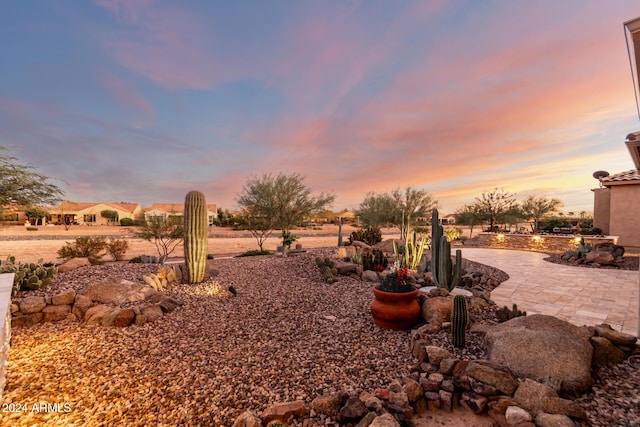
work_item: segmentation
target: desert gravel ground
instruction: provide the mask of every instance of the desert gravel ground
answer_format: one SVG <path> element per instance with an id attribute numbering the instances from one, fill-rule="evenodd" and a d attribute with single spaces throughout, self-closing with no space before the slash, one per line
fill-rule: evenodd
<path id="1" fill-rule="evenodd" d="M 31 407 L 41 402 L 69 407 L 69 412 L 43 413 L 28 411 L 0 414 L 2 425 L 31 425 L 46 421 L 48 425 L 203 425 L 228 426 L 245 409 L 263 410 L 272 403 L 298 399 L 309 400 L 323 393 L 340 390 L 353 391 L 372 390 L 406 374 L 411 361 L 408 334 L 382 330 L 374 324 L 368 311 L 371 298 L 370 285 L 347 277 L 332 285 L 327 285 L 313 266 L 313 253 L 294 257 L 258 257 L 212 261 L 219 274 L 215 279 L 225 287 L 232 285 L 238 290 L 238 297 L 208 294 L 215 286 L 203 284 L 174 286 L 169 293 L 186 304 L 156 323 L 122 329 L 85 326 L 77 322 L 51 323 L 13 331 L 8 380 L 2 403 Z M 59 275 L 59 280 L 80 284 L 116 272 L 107 267 L 90 267 Z M 141 265 L 120 264 L 117 270 L 122 277 L 141 281 Z"/>
<path id="2" fill-rule="evenodd" d="M 329 254 L 331 249 L 324 248 L 296 257 L 259 257 L 213 260 L 211 266 L 219 272 L 214 283 L 172 286 L 168 292 L 186 304 L 156 323 L 126 329 L 90 327 L 75 321 L 43 324 L 29 329 L 14 329 L 9 361 L 8 382 L 3 398 L 0 425 L 14 426 L 49 425 L 71 426 L 154 425 L 229 426 L 242 411 L 251 409 L 259 413 L 272 403 L 295 399 L 310 400 L 321 394 L 336 390 L 354 391 L 372 390 L 406 374 L 411 363 L 408 333 L 385 331 L 373 325 L 368 309 L 371 299 L 370 285 L 348 278 L 332 285 L 324 283 L 313 263 L 314 254 Z M 596 372 L 593 390 L 577 400 L 588 412 L 593 426 L 640 426 L 640 373 L 637 367 L 622 364 Z M 112 263 L 98 267 L 89 267 L 58 275 L 52 287 L 57 291 L 67 288 L 79 289 L 104 277 L 115 276 L 142 282 L 142 275 L 154 270 L 154 266 Z M 482 357 L 481 342 L 472 337 L 468 350 L 458 356 Z M 457 424 L 454 415 L 431 419 L 439 425 L 467 425 L 468 421 Z M 455 352 L 444 333 L 433 337 L 433 341 Z M 238 297 L 230 297 L 223 289 L 232 284 L 238 291 Z M 485 265 L 484 269 L 503 281 L 500 272 Z M 325 425 L 318 419 L 307 425 Z M 233 239 L 218 238 L 217 243 Z"/>

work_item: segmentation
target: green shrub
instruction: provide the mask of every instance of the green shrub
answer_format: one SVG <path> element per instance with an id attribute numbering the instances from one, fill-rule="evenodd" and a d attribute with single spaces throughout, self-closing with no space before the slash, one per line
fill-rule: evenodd
<path id="1" fill-rule="evenodd" d="M 66 260 L 73 258 L 78 258 L 87 257 L 91 265 L 97 265 L 102 263 L 102 257 L 107 246 L 107 240 L 103 237 L 98 237 L 94 238 L 90 237 L 81 237 L 76 239 L 74 243 L 67 243 L 57 251 L 59 257 Z"/>
<path id="2" fill-rule="evenodd" d="M 129 242 L 124 239 L 113 239 L 112 237 L 106 245 L 106 249 L 107 253 L 113 257 L 115 261 L 122 261 L 126 253 L 129 248 Z"/>
<path id="3" fill-rule="evenodd" d="M 132 258 L 129 260 L 129 263 L 142 263 L 142 259 L 141 256 L 137 256 Z"/>
<path id="4" fill-rule="evenodd" d="M 120 225 L 123 226 L 132 226 L 134 222 L 133 219 L 129 218 L 124 218 L 120 219 Z"/>
<path id="5" fill-rule="evenodd" d="M 382 241 L 382 235 L 379 227 L 368 227 L 366 228 L 357 230 L 352 232 L 349 238 L 350 245 L 355 241 L 360 241 L 372 246 Z"/>
<path id="6" fill-rule="evenodd" d="M 496 310 L 496 316 L 499 323 L 503 323 L 516 317 L 526 316 L 526 312 L 521 311 L 518 309 L 516 304 L 513 304 L 511 311 L 507 306 Z"/>
<path id="7" fill-rule="evenodd" d="M 238 257 L 258 256 L 265 255 L 272 255 L 271 251 L 267 250 L 250 250 L 235 256 Z"/>

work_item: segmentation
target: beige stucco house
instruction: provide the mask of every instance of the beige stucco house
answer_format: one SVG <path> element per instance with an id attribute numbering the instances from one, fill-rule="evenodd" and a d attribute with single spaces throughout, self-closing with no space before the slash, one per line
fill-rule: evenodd
<path id="1" fill-rule="evenodd" d="M 184 204 L 158 203 L 154 203 L 149 207 L 144 209 L 144 219 L 148 221 L 156 219 L 166 219 L 172 217 L 183 217 L 184 213 Z M 215 218 L 217 218 L 217 204 L 207 204 L 208 225 L 213 225 Z"/>
<path id="2" fill-rule="evenodd" d="M 57 207 L 49 211 L 52 223 L 57 224 L 72 223 L 76 224 L 97 225 L 105 225 L 114 224 L 109 219 L 102 217 L 101 213 L 107 210 L 116 211 L 118 215 L 116 223 L 123 218 L 130 218 L 133 220 L 141 220 L 144 216 L 142 207 L 138 204 L 130 203 L 85 203 L 65 202 Z"/>
<path id="3" fill-rule="evenodd" d="M 593 174 L 600 180 L 600 188 L 594 190 L 594 226 L 602 229 L 603 233 L 614 236 L 618 236 L 618 244 L 633 250 L 640 250 L 640 132 L 634 132 L 626 136 L 625 144 L 633 161 L 635 169 L 611 175 L 605 174 Z M 640 117 L 640 86 L 639 82 L 640 70 L 640 17 L 624 23 L 625 32 L 639 117 Z"/>

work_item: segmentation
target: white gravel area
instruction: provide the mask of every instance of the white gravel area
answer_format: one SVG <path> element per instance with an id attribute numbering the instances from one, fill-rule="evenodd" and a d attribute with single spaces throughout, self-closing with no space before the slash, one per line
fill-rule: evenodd
<path id="1" fill-rule="evenodd" d="M 186 304 L 156 323 L 122 329 L 113 327 L 90 327 L 74 321 L 50 323 L 13 331 L 7 383 L 3 398 L 6 411 L 0 413 L 0 425 L 159 425 L 228 426 L 247 408 L 259 413 L 273 403 L 297 399 L 309 401 L 318 395 L 339 390 L 357 392 L 387 385 L 391 380 L 407 375 L 411 360 L 408 333 L 381 330 L 373 322 L 368 308 L 372 298 L 371 285 L 346 277 L 331 286 L 324 282 L 312 259 L 319 253 L 329 254 L 329 250 L 317 251 L 287 258 L 269 256 L 214 260 L 211 265 L 219 273 L 214 279 L 225 288 L 233 284 L 238 293 L 237 297 L 206 294 L 205 290 L 216 288 L 204 285 L 175 285 L 167 292 Z M 61 274 L 55 284 L 61 288 L 115 274 L 129 280 L 139 280 L 148 267 L 134 264 L 120 264 L 118 268 L 93 268 L 78 272 L 76 278 L 70 273 Z M 49 410 L 38 412 L 33 407 L 44 408 L 49 403 Z"/>

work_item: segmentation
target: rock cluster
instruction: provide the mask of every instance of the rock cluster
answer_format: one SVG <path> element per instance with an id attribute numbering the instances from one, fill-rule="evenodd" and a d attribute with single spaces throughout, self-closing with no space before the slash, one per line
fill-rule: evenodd
<path id="1" fill-rule="evenodd" d="M 578 378 L 582 373 L 581 361 L 568 366 L 559 366 L 551 360 L 558 357 L 556 349 L 534 349 L 538 353 L 534 359 L 524 360 L 524 364 L 536 364 L 546 368 L 548 372 L 541 372 L 544 377 L 538 381 L 514 373 L 513 366 L 489 360 L 459 360 L 446 349 L 430 344 L 429 332 L 431 325 L 426 324 L 412 333 L 412 354 L 417 361 L 412 367 L 409 376 L 393 381 L 386 387 L 359 393 L 334 392 L 315 397 L 308 407 L 301 401 L 281 403 L 269 407 L 261 417 L 247 410 L 234 422 L 233 427 L 251 426 L 256 427 L 266 426 L 276 420 L 286 424 L 297 418 L 296 425 L 355 426 L 392 426 L 413 425 L 412 420 L 436 409 L 450 412 L 462 406 L 476 414 L 486 414 L 499 426 L 574 426 L 578 423 L 590 421 L 584 408 L 572 400 L 563 397 L 569 392 L 575 392 L 575 381 L 571 381 L 572 370 L 577 370 Z M 589 356 L 587 368 L 591 365 L 591 353 L 596 353 L 604 340 L 625 355 L 635 346 L 635 337 L 618 332 L 603 324 L 590 329 L 561 324 L 551 316 L 531 317 L 526 324 L 535 325 L 545 324 L 549 329 L 538 327 L 537 332 L 544 331 L 543 335 L 555 328 L 561 330 L 552 338 L 566 341 L 569 347 L 591 342 L 594 346 L 593 351 L 585 351 Z M 491 336 L 492 328 L 499 332 L 506 330 L 522 331 L 523 317 L 489 328 L 487 346 L 494 352 L 499 340 Z M 620 354 L 611 350 L 593 364 L 614 364 L 620 361 Z M 525 352 L 532 351 L 531 346 L 519 340 L 512 345 Z M 557 372 L 563 371 L 571 377 L 567 379 Z"/>
<path id="2" fill-rule="evenodd" d="M 90 325 L 126 327 L 133 324 L 138 325 L 158 320 L 166 313 L 172 312 L 183 303 L 175 299 L 163 295 L 150 286 L 115 278 L 108 278 L 91 285 L 78 292 L 72 289 L 68 289 L 52 295 L 34 295 L 14 299 L 11 304 L 11 327 L 27 327 L 44 322 L 54 322 L 64 320 L 76 320 L 83 321 Z"/>

